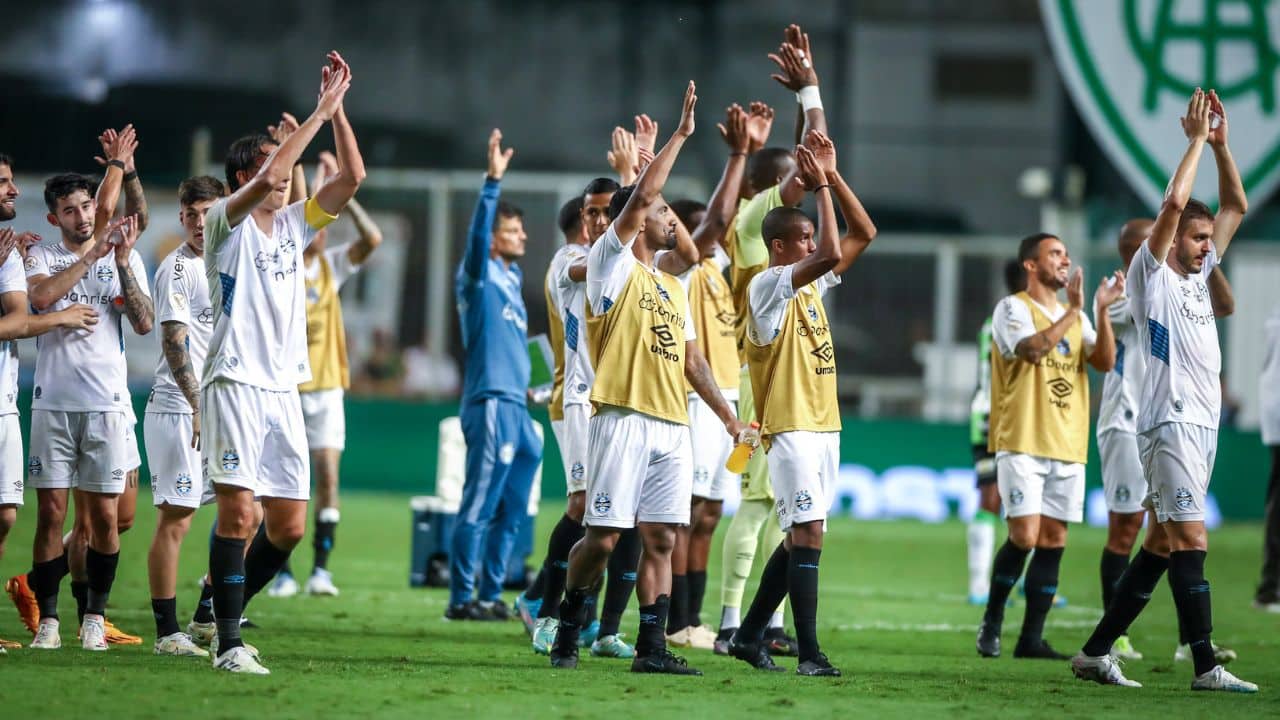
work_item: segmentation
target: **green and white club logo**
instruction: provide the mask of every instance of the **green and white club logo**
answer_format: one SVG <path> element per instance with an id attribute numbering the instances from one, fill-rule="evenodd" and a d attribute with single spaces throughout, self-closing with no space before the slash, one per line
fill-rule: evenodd
<path id="1" fill-rule="evenodd" d="M 1280 4 L 1269 0 L 1039 0 L 1057 64 L 1076 106 L 1097 139 L 1140 197 L 1153 211 L 1159 207 L 1167 184 L 1186 147 L 1179 120 L 1195 87 L 1218 90 L 1230 122 L 1230 146 L 1249 196 L 1256 201 L 1265 200 L 1280 179 L 1280 111 L 1277 100 L 1276 72 L 1280 64 L 1276 43 L 1280 38 Z M 1217 207 L 1216 172 L 1199 172 L 1193 196 Z M 1201 160 L 1202 168 L 1213 161 L 1207 156 Z"/>

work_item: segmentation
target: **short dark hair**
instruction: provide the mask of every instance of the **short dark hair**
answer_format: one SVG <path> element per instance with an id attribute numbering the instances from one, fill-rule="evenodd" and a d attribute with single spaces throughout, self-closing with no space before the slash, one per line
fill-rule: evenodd
<path id="1" fill-rule="evenodd" d="M 1180 217 L 1175 233 L 1175 237 L 1181 237 L 1189 223 L 1194 220 L 1206 220 L 1212 223 L 1215 221 L 1215 215 L 1209 207 L 1203 202 L 1193 199 L 1189 199 L 1186 204 Z"/>
<path id="2" fill-rule="evenodd" d="M 582 196 L 610 193 L 615 193 L 622 187 L 619 183 L 611 178 L 605 177 L 598 177 L 589 182 L 584 189 Z"/>
<path id="3" fill-rule="evenodd" d="M 523 210 L 513 204 L 503 201 L 499 201 L 493 220 L 492 229 L 495 230 L 499 227 L 501 220 L 505 218 L 517 218 L 522 219 L 524 215 Z"/>
<path id="4" fill-rule="evenodd" d="M 692 232 L 696 226 L 691 219 L 696 213 L 706 211 L 707 207 L 704 203 L 690 199 L 677 199 L 668 205 L 688 231 Z"/>
<path id="5" fill-rule="evenodd" d="M 625 207 L 636 188 L 635 184 L 623 187 L 619 187 L 614 193 L 610 201 L 608 209 L 608 216 L 610 220 L 616 219 Z"/>
<path id="6" fill-rule="evenodd" d="M 12 170 L 13 164 L 12 158 L 6 154 L 0 152 L 0 165 L 4 165 L 9 166 Z"/>
<path id="7" fill-rule="evenodd" d="M 263 133 L 254 133 L 243 136 L 232 143 L 229 149 L 225 163 L 225 174 L 228 187 L 231 193 L 237 191 L 241 185 L 236 176 L 241 171 L 251 171 L 261 152 L 261 147 L 266 144 L 278 145 L 273 139 Z"/>
<path id="8" fill-rule="evenodd" d="M 66 173 L 53 176 L 46 181 L 43 194 L 45 203 L 50 213 L 55 213 L 57 209 L 57 201 L 81 190 L 85 191 L 91 199 L 94 195 L 94 182 L 87 176 L 76 173 Z"/>
<path id="9" fill-rule="evenodd" d="M 1004 279 L 1006 288 L 1010 294 L 1015 294 L 1026 290 L 1026 271 L 1021 261 L 1016 259 L 1013 259 L 1006 262 L 1004 269 Z"/>
<path id="10" fill-rule="evenodd" d="M 811 222 L 808 216 L 798 208 L 782 206 L 770 210 L 763 219 L 762 226 L 762 237 L 768 247 L 775 238 L 781 239 L 785 237 L 795 226 L 802 222 Z"/>
<path id="11" fill-rule="evenodd" d="M 1057 239 L 1058 236 L 1050 233 L 1045 233 L 1041 232 L 1026 237 L 1020 242 L 1018 256 L 1018 262 L 1023 262 L 1037 259 L 1041 242 L 1048 239 Z"/>
<path id="12" fill-rule="evenodd" d="M 789 168 L 789 162 L 794 162 L 790 151 L 783 148 L 763 148 L 750 156 L 747 161 L 746 170 L 746 177 L 752 188 L 757 192 L 762 191 L 777 184 L 781 176 L 785 175 Z"/>
<path id="13" fill-rule="evenodd" d="M 190 177 L 181 183 L 178 190 L 178 198 L 181 206 L 190 206 L 203 201 L 215 200 L 226 195 L 225 187 L 221 181 L 209 175 Z"/>
<path id="14" fill-rule="evenodd" d="M 561 208 L 558 214 L 557 220 L 557 224 L 561 232 L 567 238 L 574 234 L 581 226 L 581 211 L 584 205 L 583 196 L 576 196 L 565 203 Z"/>

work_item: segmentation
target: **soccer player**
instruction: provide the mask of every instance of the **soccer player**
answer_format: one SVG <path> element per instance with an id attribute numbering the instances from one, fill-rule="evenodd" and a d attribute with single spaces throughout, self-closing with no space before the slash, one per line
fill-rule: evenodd
<path id="1" fill-rule="evenodd" d="M 265 135 L 250 135 L 233 142 L 226 161 L 226 179 L 231 195 L 214 203 L 205 216 L 205 260 L 214 318 L 200 395 L 202 465 L 215 490 L 218 512 L 208 558 L 217 635 L 210 649 L 214 668 L 235 673 L 269 674 L 239 636 L 243 605 L 273 578 L 304 534 L 309 494 L 309 472 L 305 433 L 297 386 L 311 377 L 306 343 L 305 286 L 301 275 L 304 250 L 347 204 L 365 177 L 364 165 L 343 102 L 351 80 L 351 69 L 337 52 L 329 52 L 315 111 L 279 146 Z M 308 200 L 286 205 L 292 168 L 306 146 L 326 122 L 332 122 L 339 173 Z M 261 501 L 266 530 L 245 547 L 254 530 L 255 497 Z"/>
<path id="2" fill-rule="evenodd" d="M 180 630 L 177 619 L 176 596 L 179 551 L 193 516 L 206 492 L 200 460 L 200 381 L 214 321 L 203 254 L 205 217 L 210 207 L 227 193 L 221 181 L 205 175 L 186 179 L 178 188 L 179 218 L 186 235 L 185 241 L 162 261 L 155 273 L 156 320 L 162 327 L 161 352 L 144 418 L 144 433 L 157 522 L 148 557 L 148 575 L 156 628 L 155 655 L 208 656 L 207 652 Z"/>
<path id="3" fill-rule="evenodd" d="M 993 342 L 989 449 L 996 451 L 997 484 L 1008 521 L 1009 536 L 994 558 L 988 602 L 975 644 L 980 656 L 998 658 L 1005 603 L 1034 548 L 1025 583 L 1026 607 L 1021 635 L 1013 655 L 1019 658 L 1064 659 L 1043 638 L 1043 626 L 1056 594 L 1059 569 L 1067 538 L 1068 523 L 1082 521 L 1090 410 L 1086 362 L 1103 373 L 1112 369 L 1115 359 L 1115 344 L 1107 308 L 1124 293 L 1123 272 L 1103 280 L 1094 296 L 1097 330 L 1084 313 L 1083 272 L 1078 267 L 1073 276 L 1066 246 L 1054 235 L 1039 232 L 1021 240 L 1018 257 L 1027 273 L 1027 289 L 1001 299 L 993 315 Z M 1067 288 L 1067 306 L 1059 302 L 1058 291 Z"/>
<path id="4" fill-rule="evenodd" d="M 720 246 L 726 230 L 735 218 L 750 137 L 747 130 L 748 113 L 735 103 L 727 109 L 725 122 L 717 126 L 729 149 L 725 169 L 707 205 L 689 200 L 677 200 L 671 205 L 698 251 L 698 262 L 678 276 L 689 297 L 690 320 L 694 325 L 699 347 L 711 367 L 722 396 L 737 410 L 739 375 L 735 340 L 733 298 L 723 273 L 730 260 Z M 720 518 L 726 486 L 736 479 L 724 466 L 734 444 L 707 405 L 687 385 L 692 454 L 693 490 L 690 527 L 679 528 L 673 555 L 672 590 L 667 642 L 673 646 L 713 650 L 717 632 L 701 623 L 701 608 L 705 593 L 711 541 Z"/>
<path id="5" fill-rule="evenodd" d="M 990 410 L 990 357 L 992 346 L 992 317 L 984 320 L 978 336 L 979 364 L 978 384 L 971 402 L 970 435 L 980 505 L 966 532 L 969 576 L 969 604 L 986 605 L 988 596 L 995 528 L 1000 510 L 999 492 L 996 483 L 995 454 L 988 450 Z M 1007 290 L 1011 295 L 1025 289 L 1025 271 L 1018 260 L 1010 260 L 1003 270 Z"/>
<path id="6" fill-rule="evenodd" d="M 1265 347 L 1262 371 L 1259 380 L 1259 392 L 1262 441 L 1270 449 L 1271 467 L 1266 497 L 1261 578 L 1255 592 L 1254 607 L 1273 613 L 1280 613 L 1280 304 L 1277 304 L 1265 326 Z"/>
<path id="7" fill-rule="evenodd" d="M 62 310 L 79 302 L 101 306 L 104 323 L 87 333 L 62 328 L 39 339 L 31 427 L 31 443 L 27 466 L 31 483 L 36 487 L 40 505 L 30 581 L 41 615 L 32 648 L 53 649 L 61 647 L 57 601 L 60 580 L 68 571 L 68 554 L 61 535 L 71 488 L 77 490 L 76 504 L 85 515 L 88 532 L 85 569 L 88 583 L 81 633 L 82 647 L 97 651 L 107 650 L 104 614 L 119 558 L 118 505 L 136 449 L 129 450 L 129 396 L 122 336 L 125 317 L 138 334 L 150 333 L 154 318 L 145 269 L 134 247 L 139 234 L 136 216 L 108 223 L 117 200 L 127 158 L 137 146 L 132 129 L 127 127 L 111 145 L 106 174 L 94 198 L 90 179 L 76 174 L 59 175 L 47 180 L 44 193 L 50 223 L 60 228 L 62 241 L 31 247 L 25 262 L 30 304 L 37 313 Z"/>
<path id="8" fill-rule="evenodd" d="M 530 365 L 527 347 L 527 315 L 521 289 L 524 276 L 516 262 L 524 256 L 526 239 L 522 210 L 500 201 L 500 183 L 515 149 L 501 149 L 501 131 L 494 129 L 488 140 L 488 170 L 473 217 L 464 256 L 455 276 L 455 293 L 467 356 L 460 417 L 467 448 L 463 494 L 450 545 L 450 599 L 444 616 L 451 620 L 508 620 L 512 614 L 500 597 L 507 560 L 521 522 L 525 516 L 533 478 L 542 455 L 542 440 L 535 432 L 526 404 Z M 476 598 L 476 564 L 481 559 L 481 575 Z"/>
<path id="9" fill-rule="evenodd" d="M 1071 664 L 1075 676 L 1105 684 L 1140 687 L 1125 677 L 1109 651 L 1145 607 L 1159 579 L 1167 569 L 1184 640 L 1188 640 L 1194 663 L 1192 689 L 1254 693 L 1258 685 L 1237 678 L 1218 663 L 1210 637 L 1212 627 L 1210 586 L 1203 574 L 1208 538 L 1204 522 L 1205 500 L 1214 462 L 1221 405 L 1221 360 L 1216 321 L 1206 280 L 1225 253 L 1248 207 L 1244 188 L 1227 144 L 1228 116 L 1215 92 L 1196 89 L 1181 123 L 1189 143 L 1169 185 L 1149 237 L 1139 247 L 1129 268 L 1130 311 L 1138 330 L 1138 346 L 1148 357 L 1136 427 L 1141 461 L 1147 483 L 1146 508 L 1151 512 L 1143 545 L 1121 577 L 1103 617 Z M 1190 196 L 1205 144 L 1212 148 L 1218 170 L 1220 207 L 1217 215 Z"/>
<path id="10" fill-rule="evenodd" d="M 798 208 L 778 207 L 764 217 L 762 232 L 770 247 L 769 267 L 750 282 L 747 347 L 753 396 L 775 495 L 778 521 L 786 535 L 764 567 L 755 598 L 729 645 L 730 654 L 761 670 L 777 671 L 764 638 L 767 620 L 784 597 L 790 596 L 800 659 L 795 673 L 804 676 L 840 676 L 840 672 L 819 649 L 816 630 L 819 566 L 830 487 L 838 475 L 840 430 L 834 347 L 822 297 L 871 243 L 877 231 L 855 195 L 838 171 L 834 146 L 823 132 L 812 129 L 795 152 L 801 185 L 816 196 L 818 215 L 817 229 Z M 849 229 L 841 239 L 835 219 L 834 203 L 838 202 Z"/>
<path id="11" fill-rule="evenodd" d="M 575 668 L 586 597 L 599 582 L 621 530 L 638 526 L 644 548 L 637 586 L 640 620 L 632 671 L 692 675 L 702 674 L 666 649 L 665 634 L 671 579 L 670 557 L 677 525 L 688 523 L 691 496 L 687 404 L 682 377 L 687 379 L 716 413 L 732 438 L 745 429 L 718 391 L 710 368 L 697 347 L 683 290 L 676 279 L 653 265 L 656 252 L 676 248 L 678 222 L 659 194 L 682 146 L 694 130 L 695 87 L 691 81 L 686 89 L 679 126 L 667 144 L 642 173 L 636 184 L 617 191 L 610 202 L 611 225 L 589 252 L 587 275 L 587 325 L 596 378 L 590 399 L 596 411 L 589 423 L 586 533 L 572 550 L 556 640 L 551 652 L 552 667 Z"/>
<path id="12" fill-rule="evenodd" d="M 307 337 L 312 379 L 298 387 L 315 481 L 316 495 L 313 546 L 315 556 L 313 569 L 303 589 L 310 595 L 336 596 L 339 592 L 327 567 L 340 517 L 338 501 L 339 466 L 345 442 L 344 394 L 350 383 L 346 341 L 339 292 L 343 284 L 358 271 L 382 241 L 381 232 L 356 199 L 352 198 L 346 205 L 356 226 L 358 240 L 330 248 L 326 247 L 327 229 L 322 229 L 304 253 L 306 286 Z M 287 562 L 269 592 L 272 596 L 283 597 L 297 594 L 298 587 Z M 314 187 L 318 188 L 338 174 L 338 161 L 331 153 L 321 152 L 319 170 Z"/>
<path id="13" fill-rule="evenodd" d="M 27 239 L 10 227 L 0 228 L 0 559 L 3 555 L 6 539 L 17 518 L 17 508 L 23 506 L 23 487 L 22 437 L 16 401 L 17 395 L 18 362 L 16 341 L 21 338 L 37 336 L 56 328 L 91 331 L 99 318 L 97 310 L 85 304 L 74 304 L 62 310 L 43 314 L 32 314 L 28 312 L 27 284 L 19 245 Z M 16 216 L 16 200 L 20 192 L 13 178 L 12 159 L 0 153 L 0 222 L 11 222 Z M 4 653 L 6 647 L 21 647 L 20 643 L 0 639 L 0 654 Z"/>

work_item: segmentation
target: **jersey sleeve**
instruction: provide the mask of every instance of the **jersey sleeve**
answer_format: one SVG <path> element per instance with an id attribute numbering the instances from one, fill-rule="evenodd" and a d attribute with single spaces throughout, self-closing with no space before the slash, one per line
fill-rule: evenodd
<path id="1" fill-rule="evenodd" d="M 775 267 L 758 274 L 751 282 L 748 288 L 749 321 L 748 336 L 753 343 L 759 346 L 769 345 L 780 331 L 782 319 L 789 301 L 795 297 L 795 290 L 792 285 L 794 265 Z"/>
<path id="2" fill-rule="evenodd" d="M 1079 315 L 1081 321 L 1082 341 L 1085 357 L 1091 355 L 1096 345 L 1097 337 L 1096 329 L 1090 317 L 1085 313 L 1081 312 Z"/>
<path id="3" fill-rule="evenodd" d="M 175 276 L 172 271 L 172 265 L 164 262 L 157 271 L 154 280 L 154 304 L 156 323 L 179 322 L 185 325 L 190 325 L 190 289 L 188 280 L 185 276 Z"/>
<path id="4" fill-rule="evenodd" d="M 624 288 L 636 260 L 632 252 L 632 245 L 636 239 L 635 235 L 625 242 L 617 235 L 614 225 L 610 224 L 609 228 L 592 246 L 588 258 L 587 299 L 594 313 L 602 314 L 608 310 Z"/>
<path id="5" fill-rule="evenodd" d="M 129 257 L 129 266 L 135 279 L 144 295 L 151 296 L 150 283 L 140 253 L 135 250 L 131 250 Z"/>
<path id="6" fill-rule="evenodd" d="M 1023 340 L 1034 335 L 1036 331 L 1030 309 L 1025 303 L 1012 296 L 1008 296 L 1000 301 L 993 314 L 992 335 L 996 349 L 1007 359 L 1016 357 L 1016 347 Z"/>
<path id="7" fill-rule="evenodd" d="M 569 249 L 559 262 L 559 265 L 555 267 L 555 273 L 554 282 L 559 289 L 566 289 L 572 286 L 576 282 L 569 276 L 569 271 L 571 267 L 587 259 L 588 255 L 585 249 Z"/>
<path id="8" fill-rule="evenodd" d="M 23 265 L 25 272 L 26 278 L 29 279 L 40 276 L 47 276 L 52 274 L 48 266 L 46 256 L 44 250 L 38 246 L 31 248 Z"/>
<path id="9" fill-rule="evenodd" d="M 815 289 L 820 297 L 825 295 L 827 291 L 841 283 L 841 277 L 837 275 L 831 270 L 814 282 Z"/>
<path id="10" fill-rule="evenodd" d="M 16 250 L 12 250 L 0 268 L 0 294 L 10 292 L 27 292 L 26 276 L 24 270 L 24 261 Z"/>
<path id="11" fill-rule="evenodd" d="M 226 212 L 227 199 L 220 199 L 213 204 L 206 213 L 204 229 L 205 247 L 212 252 L 217 252 L 223 245 L 229 236 L 232 229 L 229 224 Z"/>
<path id="12" fill-rule="evenodd" d="M 328 262 L 336 289 L 340 289 L 345 282 L 360 269 L 361 265 L 354 264 L 350 257 L 350 251 L 354 243 L 348 242 L 334 248 L 327 248 L 324 253 L 324 258 Z"/>

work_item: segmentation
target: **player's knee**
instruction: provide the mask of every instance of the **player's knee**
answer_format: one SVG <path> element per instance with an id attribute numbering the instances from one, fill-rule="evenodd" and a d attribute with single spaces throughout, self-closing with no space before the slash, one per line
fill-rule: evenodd
<path id="1" fill-rule="evenodd" d="M 16 522 L 17 512 L 14 506 L 7 505 L 5 506 L 0 506 L 0 543 L 3 543 L 9 532 Z"/>
<path id="2" fill-rule="evenodd" d="M 673 526 L 650 525 L 641 529 L 644 553 L 659 556 L 669 556 L 675 548 L 677 534 Z"/>
<path id="3" fill-rule="evenodd" d="M 305 534 L 305 524 L 300 522 L 292 522 L 268 528 L 268 536 L 271 543 L 277 547 L 284 549 L 291 549 L 297 546 L 302 540 Z"/>
<path id="4" fill-rule="evenodd" d="M 1013 545 L 1022 550 L 1030 550 L 1036 547 L 1039 536 L 1038 527 L 1024 525 L 1010 528 L 1008 539 Z"/>
<path id="5" fill-rule="evenodd" d="M 700 533 L 707 535 L 713 534 L 723 514 L 723 502 L 708 500 L 703 504 L 702 513 L 698 522 L 697 529 Z"/>
<path id="6" fill-rule="evenodd" d="M 121 515 L 116 518 L 116 529 L 118 534 L 123 534 L 133 527 L 135 520 L 135 513 L 131 513 L 127 515 Z"/>
<path id="7" fill-rule="evenodd" d="M 813 522 L 799 523 L 793 525 L 789 532 L 791 541 L 791 547 L 822 548 L 823 532 L 823 521 L 813 521 Z"/>

